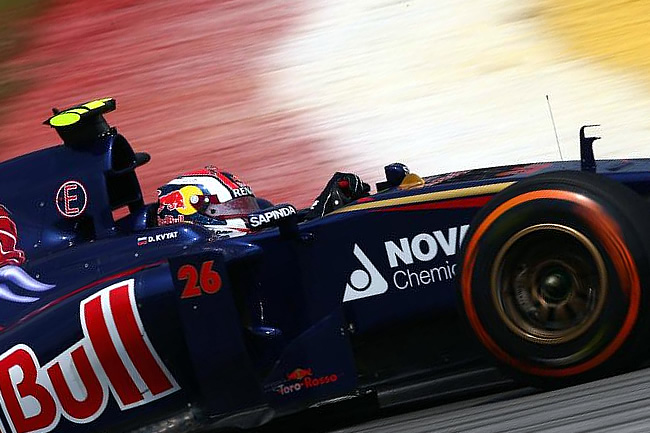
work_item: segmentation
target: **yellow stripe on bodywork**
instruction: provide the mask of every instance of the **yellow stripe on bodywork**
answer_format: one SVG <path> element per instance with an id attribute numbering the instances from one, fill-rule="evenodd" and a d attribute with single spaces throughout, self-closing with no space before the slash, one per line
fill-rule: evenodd
<path id="1" fill-rule="evenodd" d="M 331 213 L 333 214 L 388 207 L 408 204 L 437 201 L 464 197 L 498 193 L 516 182 L 504 182 L 499 183 L 447 190 L 383 200 L 357 204 L 342 208 Z"/>

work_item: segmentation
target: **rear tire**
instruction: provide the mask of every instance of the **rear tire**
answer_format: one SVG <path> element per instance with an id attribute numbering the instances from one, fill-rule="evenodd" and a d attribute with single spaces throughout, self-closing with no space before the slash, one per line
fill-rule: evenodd
<path id="1" fill-rule="evenodd" d="M 650 234 L 646 228 L 649 214 L 647 204 L 636 194 L 624 186 L 602 176 L 580 172 L 554 172 L 531 177 L 516 184 L 494 197 L 476 216 L 465 238 L 462 250 L 460 301 L 465 318 L 476 338 L 503 370 L 528 384 L 540 387 L 557 387 L 592 379 L 630 368 L 644 359 L 647 352 L 649 328 L 647 321 L 648 295 L 646 290 L 650 281 Z"/>

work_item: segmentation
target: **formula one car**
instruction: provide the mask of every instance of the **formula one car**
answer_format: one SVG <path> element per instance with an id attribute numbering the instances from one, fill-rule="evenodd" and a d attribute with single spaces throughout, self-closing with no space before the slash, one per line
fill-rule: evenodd
<path id="1" fill-rule="evenodd" d="M 530 164 L 465 171 L 422 178 L 398 164 L 387 166 L 387 180 L 377 185 L 377 193 L 348 204 L 320 218 L 304 221 L 286 205 L 269 207 L 248 218 L 257 231 L 242 237 L 220 239 L 197 224 L 155 225 L 155 204 L 145 204 L 135 172 L 150 156 L 134 152 L 128 141 L 106 122 L 103 115 L 116 107 L 109 97 L 58 112 L 45 122 L 57 130 L 64 143 L 7 161 L 1 164 L 0 273 L 0 423 L 2 432 L 97 431 L 183 432 L 207 429 L 256 427 L 270 420 L 313 407 L 360 397 L 373 399 L 380 407 L 502 383 L 506 377 L 537 386 L 561 386 L 614 373 L 646 359 L 650 237 L 647 229 L 650 159 L 595 161 L 591 138 L 581 129 L 581 161 Z M 119 209 L 128 215 L 115 218 Z"/>

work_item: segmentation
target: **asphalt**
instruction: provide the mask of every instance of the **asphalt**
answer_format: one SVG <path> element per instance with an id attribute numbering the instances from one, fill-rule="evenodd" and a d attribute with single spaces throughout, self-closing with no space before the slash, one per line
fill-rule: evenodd
<path id="1" fill-rule="evenodd" d="M 607 432 L 625 433 L 640 432 L 650 432 L 650 368 L 639 371 L 569 388 L 547 392 L 525 389 L 467 400 L 372 420 L 353 426 L 329 430 L 333 433 L 387 433 L 460 432 L 490 433 L 505 432 L 546 432 L 550 433 Z"/>

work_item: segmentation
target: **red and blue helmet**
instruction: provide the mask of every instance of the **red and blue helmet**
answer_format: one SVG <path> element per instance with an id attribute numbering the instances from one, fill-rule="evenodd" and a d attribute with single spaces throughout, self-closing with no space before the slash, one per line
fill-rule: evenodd
<path id="1" fill-rule="evenodd" d="M 167 225 L 188 222 L 202 225 L 212 230 L 218 235 L 229 236 L 236 236 L 248 233 L 250 229 L 247 222 L 247 215 L 260 209 L 256 198 L 252 190 L 249 186 L 234 175 L 220 170 L 213 166 L 209 166 L 203 169 L 183 174 L 158 189 L 158 225 Z"/>

